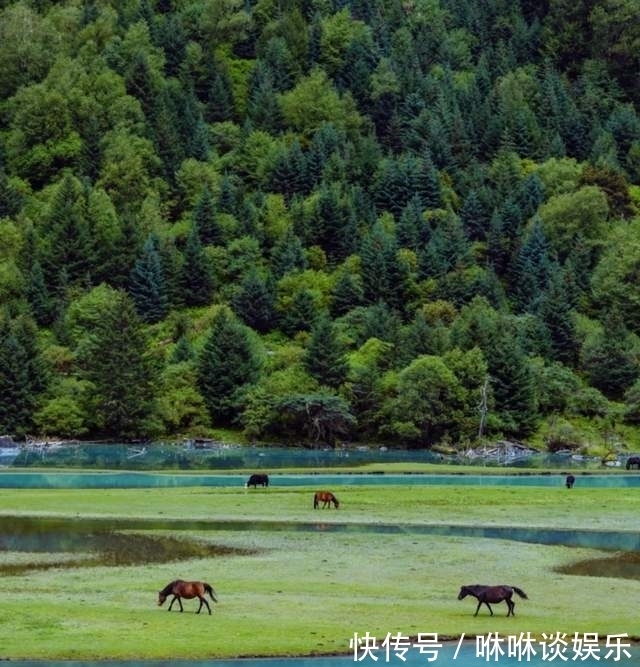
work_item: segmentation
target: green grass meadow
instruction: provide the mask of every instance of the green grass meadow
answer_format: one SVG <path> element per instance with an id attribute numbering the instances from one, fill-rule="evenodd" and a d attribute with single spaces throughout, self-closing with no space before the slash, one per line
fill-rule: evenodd
<path id="1" fill-rule="evenodd" d="M 70 553 L 0 551 L 0 659 L 201 659 L 219 657 L 304 655 L 349 652 L 349 638 L 367 632 L 381 639 L 389 632 L 412 636 L 430 631 L 444 638 L 499 632 L 504 635 L 565 633 L 627 634 L 640 640 L 640 623 L 634 610 L 640 597 L 640 579 L 605 576 L 563 575 L 558 569 L 588 559 L 616 557 L 608 551 L 522 543 L 508 540 L 420 535 L 408 531 L 392 533 L 326 529 L 332 522 L 366 524 L 448 524 L 637 530 L 638 491 L 631 489 L 564 489 L 559 478 L 558 487 L 396 486 L 346 486 L 333 489 L 341 501 L 340 510 L 312 510 L 313 487 L 255 489 L 199 487 L 121 490 L 0 490 L 0 516 L 164 519 L 174 521 L 256 520 L 258 526 L 252 531 L 176 528 L 148 533 L 224 547 L 221 555 L 131 566 L 73 566 Z M 157 590 L 177 577 L 209 581 L 220 597 L 212 615 L 196 615 L 197 601 L 185 600 L 183 613 L 157 606 Z M 506 604 L 495 605 L 493 618 L 484 609 L 474 618 L 475 599 L 456 600 L 459 586 L 474 583 L 502 583 L 519 586 L 529 594 L 528 601 L 516 597 L 516 617 L 506 618 Z M 291 522 L 291 528 L 270 530 L 265 527 L 272 520 Z M 21 574 L 7 574 L 7 567 L 21 565 Z M 315 529 L 301 529 L 311 521 Z"/>

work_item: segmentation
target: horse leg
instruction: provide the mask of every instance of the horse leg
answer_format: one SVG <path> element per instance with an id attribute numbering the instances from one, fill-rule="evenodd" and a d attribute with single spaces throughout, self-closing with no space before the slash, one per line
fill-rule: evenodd
<path id="1" fill-rule="evenodd" d="M 173 605 L 177 598 L 179 600 L 178 596 L 177 596 L 174 594 L 170 604 L 168 608 L 168 611 L 171 611 Z"/>
<path id="2" fill-rule="evenodd" d="M 483 601 L 481 600 L 479 600 L 478 603 L 476 610 L 474 614 L 474 616 L 477 616 L 481 605 L 483 604 Z"/>
<path id="3" fill-rule="evenodd" d="M 207 607 L 209 615 L 211 615 L 211 610 L 210 606 L 208 602 L 204 597 L 200 597 L 200 606 L 197 613 L 200 613 L 200 611 L 203 605 Z"/>
<path id="4" fill-rule="evenodd" d="M 491 616 L 493 616 L 493 612 L 491 607 L 487 601 L 485 600 L 483 600 L 479 603 L 478 608 L 479 609 L 481 604 L 484 603 L 489 610 Z"/>
<path id="5" fill-rule="evenodd" d="M 508 611 L 507 616 L 511 615 L 515 617 L 514 606 L 515 608 L 515 603 L 512 599 L 508 598 L 506 600 L 508 607 Z"/>

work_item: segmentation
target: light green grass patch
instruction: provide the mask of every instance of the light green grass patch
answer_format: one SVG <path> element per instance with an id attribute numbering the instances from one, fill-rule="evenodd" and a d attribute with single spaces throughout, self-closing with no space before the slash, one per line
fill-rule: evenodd
<path id="1" fill-rule="evenodd" d="M 640 596 L 640 581 L 559 574 L 559 566 L 607 554 L 603 551 L 513 542 L 506 540 L 393 533 L 341 532 L 327 529 L 336 521 L 367 523 L 436 523 L 589 528 L 595 526 L 624 529 L 638 512 L 636 490 L 490 487 L 394 487 L 353 486 L 333 489 L 342 502 L 340 510 L 312 510 L 312 487 L 259 490 L 199 488 L 115 490 L 0 490 L 0 505 L 4 514 L 163 518 L 188 521 L 209 519 L 278 520 L 291 522 L 291 529 L 242 531 L 189 528 L 151 531 L 153 535 L 198 539 L 219 545 L 255 550 L 255 555 L 231 555 L 125 567 L 64 567 L 64 554 L 57 569 L 32 570 L 21 576 L 0 576 L 2 641 L 0 658 L 85 659 L 127 658 L 186 659 L 256 655 L 289 655 L 347 652 L 354 632 L 371 634 L 436 632 L 443 637 L 500 632 L 504 634 L 569 632 L 628 633 L 637 638 L 640 632 L 629 612 L 629 601 Z M 185 613 L 157 607 L 157 590 L 176 577 L 203 579 L 211 583 L 220 598 L 212 616 L 195 614 L 197 601 L 184 601 Z M 476 619 L 474 599 L 456 600 L 459 586 L 474 583 L 503 583 L 524 588 L 530 600 L 516 599 L 516 618 L 507 618 L 505 604 L 495 605 L 493 618 L 483 609 Z M 24 555 L 0 551 L 0 567 Z M 314 522 L 316 530 L 301 529 L 302 522 Z"/>

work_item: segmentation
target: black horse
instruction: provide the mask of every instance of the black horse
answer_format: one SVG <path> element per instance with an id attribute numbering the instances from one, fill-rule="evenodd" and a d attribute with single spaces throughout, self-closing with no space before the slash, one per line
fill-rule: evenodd
<path id="1" fill-rule="evenodd" d="M 626 470 L 630 470 L 635 466 L 639 471 L 640 469 L 640 456 L 632 456 L 627 459 L 626 466 Z"/>
<path id="2" fill-rule="evenodd" d="M 502 585 L 495 586 L 479 585 L 470 585 L 466 586 L 462 586 L 457 599 L 461 600 L 470 594 L 478 600 L 478 604 L 474 616 L 477 616 L 479 610 L 482 604 L 485 604 L 489 610 L 491 615 L 493 615 L 492 609 L 489 603 L 498 603 L 505 601 L 508 607 L 508 611 L 507 616 L 514 615 L 515 602 L 511 599 L 514 592 L 518 594 L 521 598 L 528 599 L 526 593 L 518 587 Z"/>
<path id="3" fill-rule="evenodd" d="M 575 479 L 574 475 L 570 474 L 568 474 L 565 480 L 565 484 L 568 489 L 570 489 L 574 486 L 575 480 Z"/>
<path id="4" fill-rule="evenodd" d="M 249 478 L 245 485 L 246 488 L 252 486 L 257 489 L 257 486 L 261 486 L 265 488 L 269 486 L 269 478 L 267 474 L 252 474 Z"/>

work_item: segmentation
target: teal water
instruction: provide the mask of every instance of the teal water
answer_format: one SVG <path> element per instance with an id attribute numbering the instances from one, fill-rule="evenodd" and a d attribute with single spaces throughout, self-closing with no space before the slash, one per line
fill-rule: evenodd
<path id="1" fill-rule="evenodd" d="M 0 472 L 0 488 L 140 488 L 206 486 L 217 487 L 242 487 L 248 479 L 248 474 L 192 473 L 117 471 L 92 472 L 54 471 L 30 471 L 20 472 L 5 470 Z M 350 473 L 310 473 L 298 474 L 270 473 L 270 486 L 292 487 L 314 485 L 338 486 L 355 485 L 431 485 L 512 486 L 527 487 L 531 486 L 554 487 L 564 487 L 565 472 L 554 474 L 527 473 L 510 475 L 492 474 Z M 640 474 L 585 474 L 576 475 L 575 488 L 640 488 Z"/>
<path id="2" fill-rule="evenodd" d="M 621 637 L 618 648 L 615 638 L 602 637 L 592 643 L 593 654 L 573 643 L 571 637 L 565 638 L 566 645 L 564 653 L 554 652 L 551 639 L 547 647 L 535 642 L 530 645 L 535 654 L 526 654 L 522 644 L 520 656 L 513 638 L 501 637 L 502 642 L 493 643 L 487 637 L 482 639 L 479 648 L 474 641 L 464 642 L 460 648 L 454 643 L 443 643 L 440 648 L 426 647 L 423 654 L 418 646 L 410 646 L 403 655 L 404 660 L 394 650 L 389 650 L 389 655 L 384 648 L 370 654 L 359 653 L 356 658 L 352 652 L 344 656 L 300 658 L 211 660 L 203 661 L 157 661 L 73 662 L 11 661 L 13 667 L 114 667 L 319 667 L 347 667 L 352 664 L 373 667 L 380 665 L 393 665 L 409 667 L 422 667 L 428 664 L 440 667 L 452 667 L 456 666 L 471 667 L 488 663 L 508 667 L 525 664 L 535 667 L 552 664 L 579 664 L 588 667 L 612 667 L 619 664 L 628 667 L 640 667 L 640 647 L 636 645 L 626 648 L 627 640 Z M 513 655 L 509 655 L 508 645 L 511 640 Z M 613 646 L 608 649 L 607 640 Z M 500 646 L 501 654 L 494 646 Z M 577 636 L 582 639 L 582 632 Z"/>

